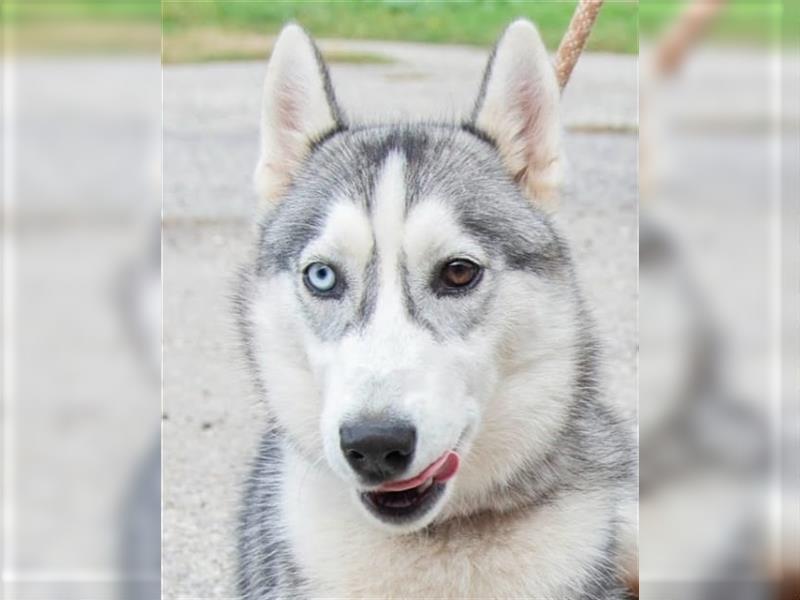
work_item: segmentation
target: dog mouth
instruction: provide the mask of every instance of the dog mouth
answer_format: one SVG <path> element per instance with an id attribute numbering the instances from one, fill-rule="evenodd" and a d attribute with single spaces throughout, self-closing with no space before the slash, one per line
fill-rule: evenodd
<path id="1" fill-rule="evenodd" d="M 459 455 L 453 451 L 447 451 L 440 457 L 416 476 L 405 480 L 386 482 L 375 490 L 361 493 L 360 497 L 365 506 L 376 516 L 387 523 L 402 524 L 419 519 L 433 508 L 444 493 L 448 482 L 456 473 L 459 467 Z"/>

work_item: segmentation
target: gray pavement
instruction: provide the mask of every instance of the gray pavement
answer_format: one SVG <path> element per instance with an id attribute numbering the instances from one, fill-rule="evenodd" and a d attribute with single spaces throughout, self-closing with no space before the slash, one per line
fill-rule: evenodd
<path id="1" fill-rule="evenodd" d="M 165 216 L 168 220 L 190 218 L 211 219 L 248 217 L 251 209 L 250 182 L 257 146 L 258 123 L 265 62 L 236 62 L 165 67 L 163 93 L 164 154 L 165 158 L 164 200 Z M 394 60 L 392 64 L 332 64 L 331 70 L 340 104 L 351 118 L 366 121 L 397 119 L 457 119 L 467 114 L 476 96 L 487 57 L 486 50 L 469 47 L 369 42 L 323 42 L 321 48 L 374 53 Z M 637 58 L 632 56 L 587 53 L 581 58 L 564 93 L 562 108 L 564 126 L 570 131 L 635 131 L 637 119 Z"/>
<path id="2" fill-rule="evenodd" d="M 164 68 L 164 187 L 163 304 L 164 331 L 163 514 L 163 598 L 224 598 L 233 595 L 235 520 L 241 486 L 263 421 L 263 408 L 254 396 L 237 344 L 230 303 L 235 270 L 249 251 L 254 201 L 249 179 L 256 156 L 260 90 L 265 65 L 261 62 L 173 66 Z M 631 410 L 635 401 L 637 218 L 637 138 L 635 134 L 637 97 L 636 58 L 591 54 L 583 56 L 563 100 L 567 151 L 570 164 L 569 181 L 557 219 L 572 244 L 579 272 L 606 346 L 609 396 Z M 476 91 L 487 52 L 478 49 L 407 44 L 346 43 L 349 49 L 367 49 L 397 58 L 388 65 L 332 65 L 332 77 L 345 111 L 370 120 L 381 117 L 452 117 L 464 114 Z M 322 47 L 344 46 L 344 42 L 330 42 Z"/>

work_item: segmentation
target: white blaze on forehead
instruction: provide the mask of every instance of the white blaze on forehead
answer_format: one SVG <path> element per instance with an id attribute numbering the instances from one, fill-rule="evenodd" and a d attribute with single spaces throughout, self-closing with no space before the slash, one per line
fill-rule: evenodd
<path id="1" fill-rule="evenodd" d="M 401 281 L 399 270 L 403 239 L 406 196 L 405 173 L 405 159 L 399 152 L 392 152 L 386 158 L 378 178 L 373 197 L 373 228 L 379 263 L 380 281 L 378 307 L 388 308 L 402 302 Z"/>

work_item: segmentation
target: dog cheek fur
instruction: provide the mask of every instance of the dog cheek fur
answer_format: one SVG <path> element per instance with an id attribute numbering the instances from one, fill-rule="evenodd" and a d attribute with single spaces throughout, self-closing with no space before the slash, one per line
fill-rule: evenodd
<path id="1" fill-rule="evenodd" d="M 466 514 L 487 503 L 496 490 L 527 465 L 542 459 L 565 423 L 572 400 L 571 389 L 577 368 L 576 347 L 580 324 L 575 319 L 576 298 L 569 285 L 540 278 L 524 272 L 512 271 L 504 273 L 498 284 L 501 288 L 496 295 L 497 302 L 489 309 L 494 321 L 485 323 L 486 329 L 496 332 L 491 353 L 495 356 L 493 367 L 498 384 L 486 397 L 481 409 L 482 415 L 470 452 L 456 481 L 454 496 L 446 514 Z"/>
<path id="2" fill-rule="evenodd" d="M 304 324 L 298 316 L 295 297 L 295 285 L 288 273 L 283 273 L 259 282 L 255 287 L 255 295 L 252 301 L 249 320 L 253 339 L 253 355 L 261 385 L 265 393 L 268 417 L 273 419 L 278 428 L 286 432 L 295 444 L 310 460 L 316 460 L 322 453 L 318 431 L 319 416 L 321 411 L 320 392 L 313 374 L 307 351 L 302 341 Z M 288 401 L 301 398 L 302 402 Z"/>

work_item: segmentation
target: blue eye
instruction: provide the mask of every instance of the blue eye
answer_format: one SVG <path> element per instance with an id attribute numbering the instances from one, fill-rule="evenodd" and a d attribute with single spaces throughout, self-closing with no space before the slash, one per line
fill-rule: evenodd
<path id="1" fill-rule="evenodd" d="M 312 292 L 321 293 L 327 293 L 334 289 L 337 281 L 336 273 L 331 266 L 320 262 L 316 262 L 309 265 L 304 272 L 304 280 L 307 286 Z"/>

